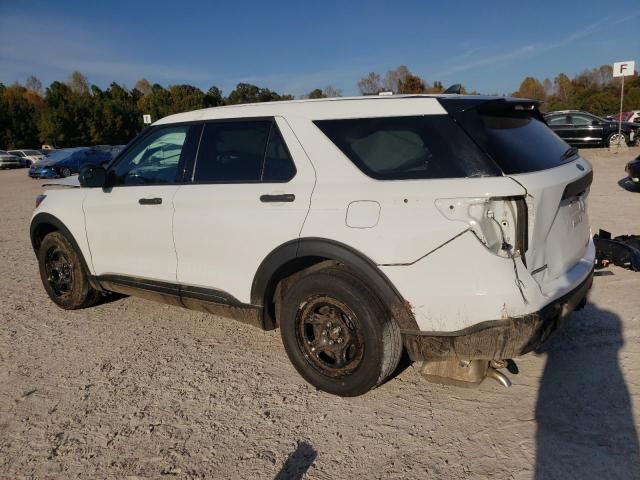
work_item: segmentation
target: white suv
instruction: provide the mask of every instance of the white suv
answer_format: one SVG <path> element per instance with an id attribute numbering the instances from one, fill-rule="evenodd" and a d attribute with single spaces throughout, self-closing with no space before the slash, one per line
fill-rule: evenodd
<path id="1" fill-rule="evenodd" d="M 129 144 L 108 168 L 88 167 L 80 173 L 81 188 L 48 191 L 38 198 L 30 232 L 45 289 L 57 305 L 69 309 L 91 306 L 106 292 L 140 295 L 249 322 L 265 330 L 279 327 L 288 357 L 303 377 L 318 388 L 339 395 L 360 395 L 384 381 L 395 370 L 404 349 L 413 361 L 425 362 L 426 375 L 476 383 L 505 361 L 532 350 L 545 341 L 574 308 L 581 306 L 591 285 L 594 251 L 584 203 L 592 180 L 592 167 L 547 127 L 533 100 L 455 95 L 346 98 L 228 106 L 173 115 L 158 121 Z"/>
<path id="2" fill-rule="evenodd" d="M 16 156 L 21 158 L 24 164 L 24 166 L 28 167 L 44 159 L 45 155 L 41 152 L 36 150 L 13 150 L 8 152 L 9 153 Z"/>

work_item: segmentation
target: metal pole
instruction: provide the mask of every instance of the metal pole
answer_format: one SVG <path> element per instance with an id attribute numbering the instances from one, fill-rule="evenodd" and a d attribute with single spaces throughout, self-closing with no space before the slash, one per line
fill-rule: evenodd
<path id="1" fill-rule="evenodd" d="M 621 129 L 622 115 L 623 105 L 624 85 L 624 76 L 622 76 L 621 91 L 621 100 L 620 105 L 619 122 L 618 141 L 618 145 L 620 145 L 622 136 L 621 135 Z"/>

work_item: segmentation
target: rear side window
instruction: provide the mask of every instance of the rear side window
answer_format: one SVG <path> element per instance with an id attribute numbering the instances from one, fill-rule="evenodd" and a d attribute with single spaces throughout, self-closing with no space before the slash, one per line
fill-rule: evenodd
<path id="1" fill-rule="evenodd" d="M 194 174 L 194 182 L 229 183 L 277 182 L 286 182 L 295 175 L 295 167 L 277 126 L 273 120 L 215 122 L 206 124 L 200 146 Z"/>
<path id="2" fill-rule="evenodd" d="M 364 173 L 373 178 L 381 180 L 453 178 L 494 175 L 500 174 L 492 163 L 487 161 L 477 147 L 460 128 L 448 116 L 431 115 L 425 116 L 390 117 L 316 121 L 314 122 L 327 137 Z"/>

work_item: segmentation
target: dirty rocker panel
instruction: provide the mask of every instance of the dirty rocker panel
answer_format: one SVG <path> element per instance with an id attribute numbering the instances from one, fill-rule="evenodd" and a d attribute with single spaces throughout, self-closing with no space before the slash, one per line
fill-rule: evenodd
<path id="1" fill-rule="evenodd" d="M 584 281 L 570 292 L 556 300 L 537 312 L 518 317 L 483 322 L 462 330 L 451 332 L 429 332 L 402 330 L 403 342 L 412 361 L 429 360 L 442 360 L 453 358 L 464 360 L 487 359 L 508 359 L 523 355 L 538 348 L 563 326 L 570 312 L 581 307 L 592 284 L 593 269 Z"/>
<path id="2" fill-rule="evenodd" d="M 120 275 L 101 275 L 95 278 L 103 289 L 123 294 L 136 296 L 177 306 L 219 315 L 250 324 L 263 329 L 261 307 L 242 303 L 230 294 L 219 290 L 140 278 Z"/>

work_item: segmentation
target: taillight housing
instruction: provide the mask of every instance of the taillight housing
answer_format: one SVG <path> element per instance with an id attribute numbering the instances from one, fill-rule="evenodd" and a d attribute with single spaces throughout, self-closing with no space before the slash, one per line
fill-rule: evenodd
<path id="1" fill-rule="evenodd" d="M 483 245 L 494 254 L 504 257 L 520 256 L 526 266 L 525 253 L 528 247 L 528 217 L 526 201 L 524 197 L 519 197 L 467 198 L 439 199 L 435 202 L 438 209 L 447 219 L 465 223 Z"/>

